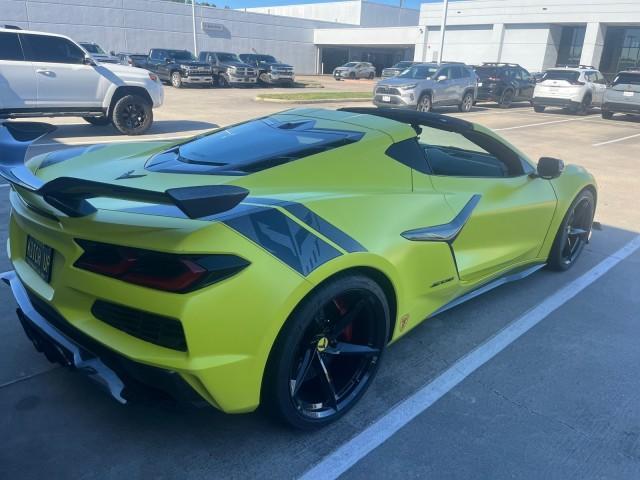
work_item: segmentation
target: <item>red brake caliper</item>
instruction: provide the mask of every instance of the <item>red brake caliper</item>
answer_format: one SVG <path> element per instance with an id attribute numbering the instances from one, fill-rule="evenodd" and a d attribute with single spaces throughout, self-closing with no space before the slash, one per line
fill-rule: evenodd
<path id="1" fill-rule="evenodd" d="M 341 333 L 340 336 L 346 341 L 351 341 L 353 336 L 353 324 L 349 324 Z M 340 315 L 343 316 L 347 314 L 347 307 L 343 301 L 339 299 L 334 299 L 333 301 Z"/>

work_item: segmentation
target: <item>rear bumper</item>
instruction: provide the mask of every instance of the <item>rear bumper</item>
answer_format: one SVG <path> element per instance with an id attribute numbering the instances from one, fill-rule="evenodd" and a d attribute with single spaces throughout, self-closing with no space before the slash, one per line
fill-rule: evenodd
<path id="1" fill-rule="evenodd" d="M 534 106 L 542 106 L 561 107 L 565 108 L 572 107 L 579 107 L 580 103 L 567 98 L 540 97 L 534 97 L 532 100 Z"/>
<path id="2" fill-rule="evenodd" d="M 602 107 L 602 110 L 612 112 L 640 114 L 640 104 L 627 103 L 611 102 L 605 102 Z"/>
<path id="3" fill-rule="evenodd" d="M 36 350 L 44 354 L 48 360 L 86 375 L 118 402 L 123 404 L 132 399 L 141 396 L 150 396 L 169 397 L 178 401 L 201 405 L 207 404 L 176 372 L 146 365 L 130 360 L 100 344 L 72 326 L 54 309 L 27 290 L 15 272 L 11 271 L 0 275 L 0 279 L 9 285 L 18 305 L 17 314 L 26 335 L 32 342 Z"/>

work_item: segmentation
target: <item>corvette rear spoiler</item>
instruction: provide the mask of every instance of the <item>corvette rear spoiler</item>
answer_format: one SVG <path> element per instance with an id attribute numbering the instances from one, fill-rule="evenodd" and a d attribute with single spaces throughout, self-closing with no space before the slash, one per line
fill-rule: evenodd
<path id="1" fill-rule="evenodd" d="M 187 217 L 194 219 L 206 217 L 227 211 L 239 204 L 250 193 L 246 188 L 230 185 L 209 185 L 168 189 L 163 192 L 123 186 L 70 177 L 60 177 L 45 183 L 37 177 L 24 165 L 25 155 L 32 142 L 56 129 L 50 125 L 33 122 L 20 122 L 10 123 L 6 122 L 0 125 L 0 176 L 14 186 L 41 197 L 50 205 L 70 217 L 80 217 L 89 215 L 98 211 L 87 199 L 102 197 L 113 198 L 148 203 L 177 206 Z"/>

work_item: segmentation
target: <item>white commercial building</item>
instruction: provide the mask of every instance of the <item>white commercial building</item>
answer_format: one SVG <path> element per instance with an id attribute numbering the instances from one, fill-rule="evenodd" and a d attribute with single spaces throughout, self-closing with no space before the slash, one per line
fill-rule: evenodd
<path id="1" fill-rule="evenodd" d="M 326 73 L 345 61 L 371 61 L 379 70 L 401 60 L 432 61 L 439 56 L 442 3 L 423 3 L 420 11 L 360 0 L 254 8 L 236 10 L 197 5 L 195 26 L 198 49 L 244 53 L 255 52 L 272 54 L 282 61 L 292 64 L 300 74 Z M 622 68 L 640 67 L 640 0 L 465 0 L 449 2 L 443 59 L 474 64 L 491 61 L 519 63 L 531 71 L 539 71 L 555 65 L 590 64 L 611 75 Z M 179 1 L 151 0 L 0 0 L 0 24 L 10 24 L 32 29 L 66 34 L 80 41 L 94 41 L 113 51 L 145 52 L 153 47 L 194 49 L 191 5 Z"/>

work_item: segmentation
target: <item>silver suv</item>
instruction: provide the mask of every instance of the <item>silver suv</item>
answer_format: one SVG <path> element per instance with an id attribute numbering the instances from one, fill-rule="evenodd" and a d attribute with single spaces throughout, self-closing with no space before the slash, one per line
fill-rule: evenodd
<path id="1" fill-rule="evenodd" d="M 628 70 L 619 72 L 614 79 L 611 86 L 606 89 L 602 106 L 601 114 L 603 118 L 608 119 L 612 118 L 615 113 L 640 114 L 640 70 Z"/>
<path id="2" fill-rule="evenodd" d="M 397 76 L 380 81 L 374 89 L 374 98 L 373 103 L 378 107 L 415 109 L 419 111 L 428 112 L 434 107 L 456 105 L 463 113 L 471 110 L 477 96 L 477 76 L 470 66 L 460 63 L 421 63 L 413 66 Z"/>
<path id="3" fill-rule="evenodd" d="M 340 80 L 344 78 L 355 79 L 365 78 L 372 79 L 375 77 L 376 71 L 375 67 L 369 62 L 349 62 L 333 70 L 333 75 L 336 80 Z"/>

